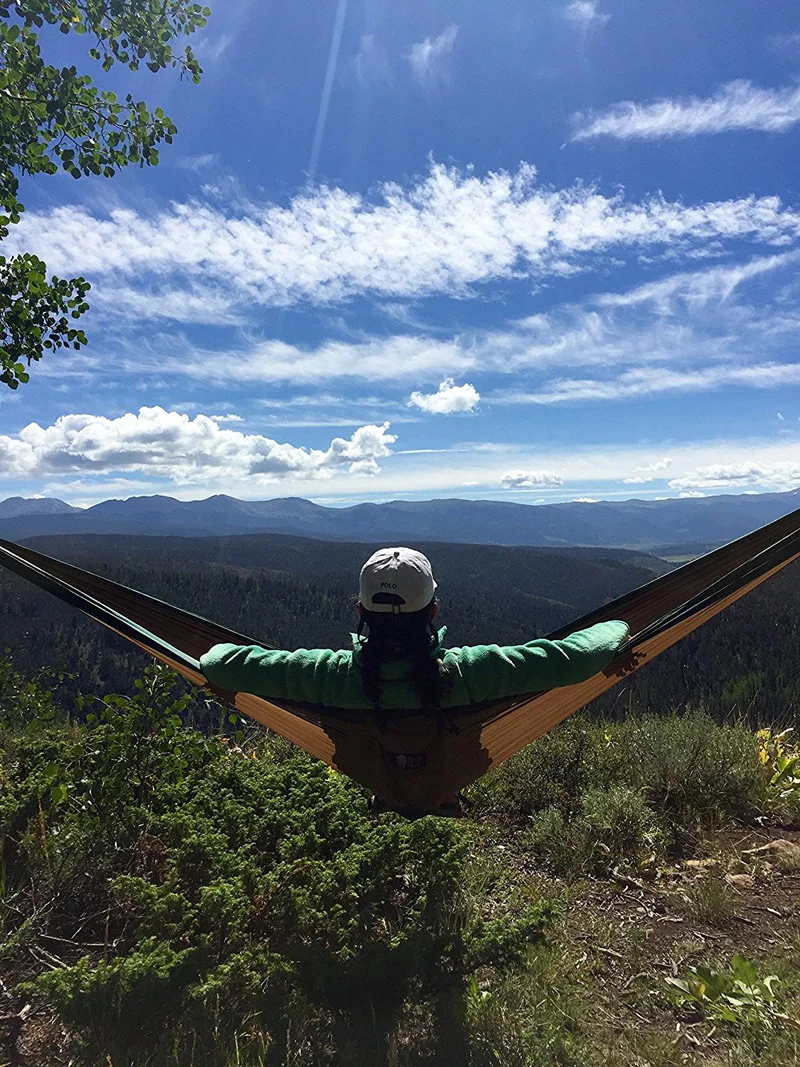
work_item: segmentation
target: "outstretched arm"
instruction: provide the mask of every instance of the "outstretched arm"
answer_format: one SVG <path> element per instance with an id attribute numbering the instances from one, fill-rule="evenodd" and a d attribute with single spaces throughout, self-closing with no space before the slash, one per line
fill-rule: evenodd
<path id="1" fill-rule="evenodd" d="M 257 645 L 240 645 L 223 643 L 212 646 L 200 659 L 201 669 L 210 683 L 220 689 L 249 693 L 275 699 L 288 699 L 300 702 L 326 703 L 329 688 L 339 669 L 346 665 L 342 662 L 343 653 L 330 650 L 301 650 L 294 651 L 265 649 Z"/>
<path id="2" fill-rule="evenodd" d="M 627 639 L 629 631 L 627 624 L 621 621 L 610 621 L 597 624 L 558 640 L 539 639 L 520 645 L 502 647 L 497 645 L 469 647 L 460 650 L 459 657 L 461 671 L 472 701 L 479 702 L 576 684 L 589 678 L 606 668 Z"/>

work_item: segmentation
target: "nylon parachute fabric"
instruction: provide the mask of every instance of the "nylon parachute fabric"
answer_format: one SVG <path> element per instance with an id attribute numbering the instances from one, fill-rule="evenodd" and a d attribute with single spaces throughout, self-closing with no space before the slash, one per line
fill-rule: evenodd
<path id="1" fill-rule="evenodd" d="M 800 514 L 800 509 L 665 575 L 548 635 L 556 639 L 600 621 L 622 619 L 630 626 L 631 638 L 607 670 L 579 684 L 485 706 L 449 709 L 436 715 L 415 711 L 394 713 L 388 718 L 369 712 L 347 712 L 330 708 L 298 706 L 238 692 L 234 707 L 372 790 L 385 806 L 409 814 L 436 812 L 466 786 L 597 697 L 792 562 L 800 558 Z M 265 644 L 159 600 L 23 546 L 0 540 L 0 564 L 85 613 L 200 686 L 207 684 L 197 661 L 215 643 Z"/>

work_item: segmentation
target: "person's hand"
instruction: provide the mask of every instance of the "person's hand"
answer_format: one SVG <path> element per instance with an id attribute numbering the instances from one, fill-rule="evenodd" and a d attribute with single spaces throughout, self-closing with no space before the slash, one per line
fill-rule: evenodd
<path id="1" fill-rule="evenodd" d="M 634 672 L 645 658 L 645 653 L 638 651 L 632 650 L 616 658 L 603 673 L 608 677 L 624 677 Z"/>
<path id="2" fill-rule="evenodd" d="M 236 692 L 220 687 L 208 681 L 206 681 L 206 688 L 214 694 L 220 702 L 229 706 L 235 706 Z"/>

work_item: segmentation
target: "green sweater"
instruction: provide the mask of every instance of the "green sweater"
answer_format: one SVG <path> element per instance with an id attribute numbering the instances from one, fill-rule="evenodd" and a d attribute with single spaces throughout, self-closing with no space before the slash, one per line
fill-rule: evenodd
<path id="1" fill-rule="evenodd" d="M 605 621 L 560 640 L 537 639 L 521 645 L 505 646 L 491 645 L 444 649 L 440 646 L 446 631 L 441 629 L 430 651 L 446 665 L 451 683 L 441 702 L 444 708 L 465 706 L 575 684 L 587 679 L 606 668 L 628 636 L 628 625 L 620 621 Z M 267 698 L 346 709 L 367 709 L 373 707 L 362 689 L 360 663 L 360 639 L 353 635 L 353 651 L 324 649 L 288 651 L 224 643 L 215 645 L 199 659 L 206 678 L 220 688 L 259 695 Z M 382 692 L 381 706 L 386 710 L 420 708 L 419 697 L 412 680 L 410 660 L 399 658 L 384 661 L 381 666 Z"/>

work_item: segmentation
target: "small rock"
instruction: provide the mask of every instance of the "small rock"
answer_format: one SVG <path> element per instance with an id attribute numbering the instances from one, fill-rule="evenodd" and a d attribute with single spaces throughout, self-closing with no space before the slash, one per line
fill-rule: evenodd
<path id="1" fill-rule="evenodd" d="M 702 859 L 690 859 L 685 861 L 684 866 L 685 868 L 693 870 L 705 870 L 716 865 L 716 861 L 712 858 L 706 858 Z"/>
<path id="2" fill-rule="evenodd" d="M 776 839 L 756 848 L 748 850 L 744 854 L 769 860 L 781 868 L 789 870 L 800 869 L 800 845 L 786 839 Z"/>
<path id="3" fill-rule="evenodd" d="M 745 873 L 734 873 L 726 876 L 726 881 L 731 885 L 737 888 L 744 889 L 749 889 L 753 888 L 755 884 L 755 880 L 752 875 Z"/>

